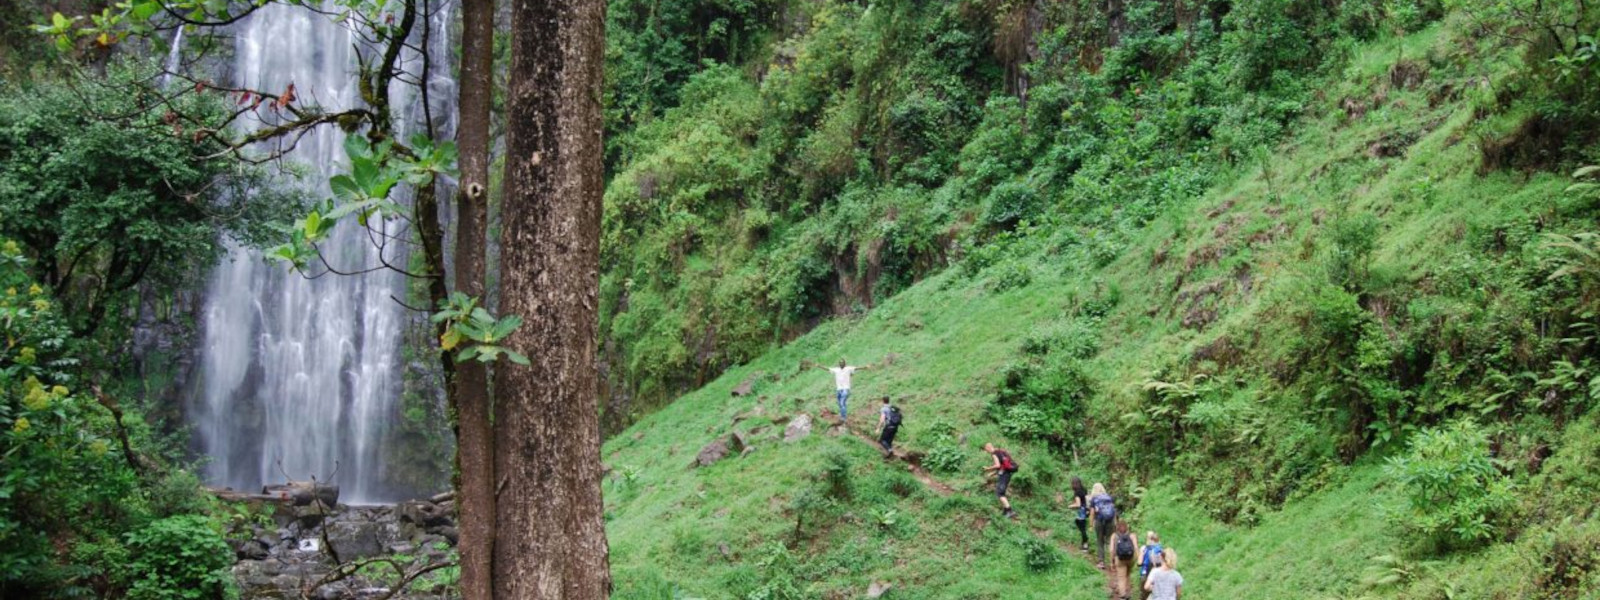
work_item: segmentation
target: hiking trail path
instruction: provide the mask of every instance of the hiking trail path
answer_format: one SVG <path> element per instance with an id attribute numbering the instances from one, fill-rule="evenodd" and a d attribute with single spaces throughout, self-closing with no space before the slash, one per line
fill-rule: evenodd
<path id="1" fill-rule="evenodd" d="M 886 459 L 900 462 L 906 465 L 909 472 L 929 490 L 940 496 L 949 496 L 958 492 L 955 487 L 939 480 L 921 464 L 921 453 L 906 452 L 903 448 L 895 448 Z M 1066 555 L 1077 558 L 1091 564 L 1097 563 L 1093 544 L 1087 552 L 1076 545 L 1055 539 L 1050 529 L 1029 526 L 1026 522 L 1018 519 L 1018 525 L 1039 539 L 1051 544 Z M 841 428 L 852 438 L 867 444 L 878 453 L 883 452 L 877 438 L 867 432 L 859 430 L 839 421 L 837 414 L 824 408 L 818 416 L 819 420 L 828 424 L 829 434 Z M 1105 590 L 1109 600 L 1118 600 L 1109 565 L 1104 568 L 1097 568 L 1105 579 Z M 1130 578 L 1130 598 L 1138 598 L 1141 592 L 1137 588 L 1137 575 Z M 1053 500 L 1056 505 L 1064 504 L 1062 498 L 1058 496 Z M 1091 532 L 1091 545 L 1095 535 Z"/>

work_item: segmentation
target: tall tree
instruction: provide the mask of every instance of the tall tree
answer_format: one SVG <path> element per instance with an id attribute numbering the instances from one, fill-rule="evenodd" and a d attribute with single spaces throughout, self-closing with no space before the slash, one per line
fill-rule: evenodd
<path id="1" fill-rule="evenodd" d="M 600 443 L 596 351 L 600 216 L 603 188 L 601 88 L 602 84 L 604 0 L 520 0 L 512 5 L 513 32 L 507 125 L 501 310 L 524 317 L 526 325 L 510 336 L 508 346 L 534 360 L 531 368 L 505 365 L 496 370 L 494 433 L 497 490 L 494 580 L 496 598 L 585 600 L 607 598 L 611 587 L 600 488 Z"/>
<path id="2" fill-rule="evenodd" d="M 474 298 L 485 295 L 485 257 L 493 70 L 494 0 L 462 0 L 463 31 L 459 91 L 459 125 L 457 133 L 461 179 L 457 194 L 457 238 L 454 258 L 456 290 Z M 487 363 L 466 360 L 455 368 L 450 397 L 456 417 L 459 512 L 461 527 L 460 557 L 461 567 L 460 589 L 464 600 L 490 600 L 492 596 L 492 573 L 495 513 L 493 445 Z"/>

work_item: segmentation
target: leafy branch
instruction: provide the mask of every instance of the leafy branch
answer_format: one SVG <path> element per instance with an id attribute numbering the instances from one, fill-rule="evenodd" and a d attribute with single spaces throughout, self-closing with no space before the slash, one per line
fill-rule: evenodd
<path id="1" fill-rule="evenodd" d="M 483 363 L 492 363 L 502 355 L 514 363 L 525 366 L 530 364 L 526 357 L 501 345 L 503 341 L 522 325 L 522 317 L 515 315 L 497 318 L 478 304 L 478 298 L 454 291 L 440 305 L 440 310 L 430 318 L 435 323 L 442 323 L 446 325 L 440 340 L 443 351 L 454 351 L 457 363 L 475 359 Z"/>

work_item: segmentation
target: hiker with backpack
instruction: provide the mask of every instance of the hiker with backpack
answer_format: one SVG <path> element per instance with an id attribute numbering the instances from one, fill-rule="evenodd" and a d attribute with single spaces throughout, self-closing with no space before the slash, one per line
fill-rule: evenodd
<path id="1" fill-rule="evenodd" d="M 1147 531 L 1145 539 L 1146 543 L 1139 550 L 1138 554 L 1139 558 L 1137 564 L 1139 571 L 1139 577 L 1142 584 L 1148 582 L 1151 573 L 1159 562 L 1163 549 L 1159 536 L 1153 531 Z M 1143 595 L 1147 600 L 1151 594 L 1147 589 Z"/>
<path id="2" fill-rule="evenodd" d="M 1071 480 L 1071 485 L 1073 492 L 1073 499 L 1068 508 L 1074 511 L 1075 524 L 1080 533 L 1081 550 L 1087 553 L 1089 549 L 1087 532 L 1089 513 L 1089 505 L 1087 497 L 1087 491 L 1080 477 L 1074 476 Z"/>
<path id="3" fill-rule="evenodd" d="M 836 367 L 826 367 L 818 364 L 817 367 L 832 372 L 835 378 L 836 388 L 836 397 L 840 422 L 842 424 L 847 423 L 847 404 L 851 389 L 852 376 L 855 371 L 868 369 L 864 366 L 849 366 L 845 360 L 841 359 Z"/>
<path id="4" fill-rule="evenodd" d="M 1177 555 L 1173 549 L 1165 548 L 1160 555 L 1158 566 L 1152 571 L 1150 577 L 1144 582 L 1144 589 L 1151 594 L 1147 597 L 1151 600 L 1180 600 L 1183 581 L 1183 577 L 1176 571 Z"/>
<path id="5" fill-rule="evenodd" d="M 996 493 L 1003 510 L 1004 516 L 1012 519 L 1016 518 L 1007 496 L 1007 490 L 1011 477 L 1018 469 L 1018 465 L 1007 451 L 997 448 L 991 443 L 986 443 L 983 447 L 984 451 L 990 454 L 994 461 L 992 465 L 984 468 L 985 474 L 992 473 L 997 473 Z"/>
<path id="6" fill-rule="evenodd" d="M 900 409 L 892 404 L 888 396 L 883 396 L 878 428 L 880 434 L 879 441 L 886 459 L 892 456 L 893 441 L 902 422 L 902 417 Z"/>
<path id="7" fill-rule="evenodd" d="M 1088 500 L 1091 514 L 1094 520 L 1099 558 L 1097 568 L 1104 569 L 1106 565 L 1106 554 L 1112 535 L 1112 529 L 1117 513 L 1113 497 L 1107 493 L 1103 484 L 1098 482 L 1092 485 L 1092 492 Z"/>
<path id="8" fill-rule="evenodd" d="M 1112 562 L 1109 574 L 1112 579 L 1112 585 L 1117 597 L 1123 600 L 1129 600 L 1130 594 L 1130 579 L 1138 552 L 1139 545 L 1136 536 L 1130 532 L 1126 521 L 1118 518 L 1115 522 L 1111 545 Z"/>

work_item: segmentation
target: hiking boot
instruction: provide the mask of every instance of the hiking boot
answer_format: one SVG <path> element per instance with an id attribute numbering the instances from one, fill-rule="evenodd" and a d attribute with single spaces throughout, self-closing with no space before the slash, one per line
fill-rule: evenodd
<path id="1" fill-rule="evenodd" d="M 1017 517 L 1014 511 L 1010 509 L 1004 510 L 1004 516 L 1009 519 L 1013 520 L 1017 520 Z"/>

